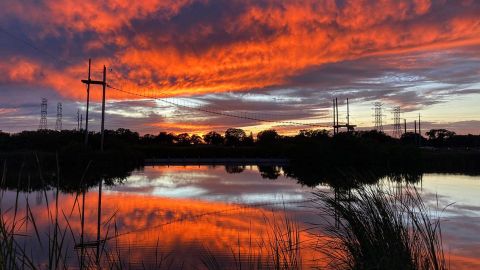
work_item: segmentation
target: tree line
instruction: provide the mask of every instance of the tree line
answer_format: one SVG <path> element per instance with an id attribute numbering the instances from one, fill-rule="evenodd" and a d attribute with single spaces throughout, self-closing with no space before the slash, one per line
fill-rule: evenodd
<path id="1" fill-rule="evenodd" d="M 302 144 L 317 141 L 325 142 L 342 138 L 349 138 L 353 140 L 368 141 L 373 141 L 381 143 L 413 145 L 442 148 L 449 147 L 459 147 L 476 148 L 480 147 L 480 135 L 458 135 L 454 132 L 444 129 L 432 129 L 426 132 L 424 137 L 414 133 L 404 133 L 399 139 L 391 137 L 382 132 L 373 131 L 357 131 L 340 133 L 334 136 L 328 130 L 300 130 L 297 134 L 287 136 L 281 135 L 274 129 L 265 130 L 260 132 L 254 137 L 252 133 L 248 134 L 243 130 L 238 128 L 229 128 L 223 133 L 211 131 L 203 135 L 184 133 L 177 134 L 166 132 L 160 132 L 156 135 L 146 134 L 142 136 L 138 133 L 124 128 L 119 128 L 118 130 L 105 130 L 105 141 L 107 146 L 118 147 L 122 145 L 168 145 L 173 146 L 206 145 L 240 147 L 279 144 Z M 0 150 L 6 151 L 24 149 L 45 150 L 60 149 L 65 147 L 80 146 L 84 139 L 84 131 L 68 130 L 57 131 L 51 130 L 40 130 L 36 131 L 25 131 L 10 134 L 0 131 Z M 89 140 L 92 145 L 98 145 L 101 135 L 97 132 L 89 132 Z"/>

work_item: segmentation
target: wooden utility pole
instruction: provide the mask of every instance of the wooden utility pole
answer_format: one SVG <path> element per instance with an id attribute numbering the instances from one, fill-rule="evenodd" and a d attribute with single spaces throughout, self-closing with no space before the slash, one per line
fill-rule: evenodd
<path id="1" fill-rule="evenodd" d="M 404 134 L 407 133 L 407 126 L 406 119 L 404 119 Z"/>
<path id="2" fill-rule="evenodd" d="M 88 144 L 88 128 L 89 110 L 89 104 L 90 88 L 90 84 L 91 83 L 87 83 L 87 99 L 86 110 L 85 129 L 85 146 L 89 145 Z M 90 82 L 91 80 L 91 60 L 89 57 L 88 74 L 88 81 Z"/>
<path id="3" fill-rule="evenodd" d="M 102 109 L 101 132 L 101 143 L 100 148 L 102 153 L 104 150 L 104 131 L 105 123 L 104 125 L 105 117 L 105 107 L 106 85 L 106 68 L 104 64 L 103 71 L 103 80 L 99 81 L 91 80 L 90 73 L 91 61 L 89 58 L 89 71 L 87 80 L 80 80 L 87 85 L 87 116 L 88 114 L 88 108 L 89 92 L 90 84 L 95 84 L 102 85 Z M 97 220 L 97 239 L 96 243 L 97 247 L 96 257 L 96 261 L 97 267 L 100 263 L 100 241 L 101 227 L 100 229 L 101 223 L 101 204 L 102 190 L 103 178 L 101 178 L 99 185 L 98 210 L 97 215 L 98 213 Z M 86 130 L 86 137 L 85 141 L 87 144 L 88 136 L 88 130 Z"/>
<path id="4" fill-rule="evenodd" d="M 105 104 L 106 84 L 106 68 L 104 65 L 103 70 L 103 81 L 91 80 L 90 75 L 87 80 L 81 80 L 81 82 L 87 84 L 87 88 L 89 88 L 90 84 L 102 85 L 103 86 L 102 103 L 102 112 L 101 131 L 101 150 L 103 153 L 104 145 L 104 130 L 105 110 Z M 88 135 L 88 130 L 87 133 Z"/>
<path id="5" fill-rule="evenodd" d="M 102 105 L 102 111 L 101 130 L 101 152 L 105 151 L 104 150 L 104 129 L 105 111 L 105 104 L 106 86 L 106 68 L 104 64 L 103 71 L 103 84 Z"/>

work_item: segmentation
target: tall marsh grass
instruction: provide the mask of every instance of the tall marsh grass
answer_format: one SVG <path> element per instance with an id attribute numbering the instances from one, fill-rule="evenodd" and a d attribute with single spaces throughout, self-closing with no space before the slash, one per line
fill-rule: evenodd
<path id="1" fill-rule="evenodd" d="M 80 244 L 79 232 L 74 231 L 71 226 L 74 211 L 78 210 L 80 219 L 84 213 L 80 209 L 81 202 L 79 198 L 83 190 L 77 191 L 74 202 L 70 210 L 65 211 L 59 206 L 60 180 L 60 169 L 57 155 L 57 169 L 56 174 L 57 180 L 54 187 L 47 185 L 44 179 L 38 156 L 35 155 L 39 178 L 42 183 L 41 193 L 47 215 L 46 228 L 39 232 L 38 221 L 32 211 L 28 194 L 31 190 L 30 185 L 30 175 L 22 175 L 23 164 L 18 175 L 18 188 L 16 189 L 14 201 L 5 201 L 7 163 L 3 162 L 3 171 L 0 186 L 0 269 L 11 270 L 22 269 L 70 269 L 75 265 L 80 265 L 80 268 L 89 269 L 96 267 L 96 254 L 82 250 L 81 255 L 77 259 L 79 263 L 75 263 L 75 255 L 74 248 Z M 39 251 L 46 254 L 46 258 L 38 261 L 34 259 Z M 87 172 L 90 162 L 83 174 L 80 185 L 83 183 L 83 178 Z M 107 222 L 103 225 L 110 229 L 112 222 Z M 103 243 L 101 252 L 105 252 L 105 247 Z M 41 250 L 32 248 L 37 245 Z M 49 199 L 53 194 L 53 202 Z M 25 189 L 25 193 L 20 191 Z"/>
<path id="2" fill-rule="evenodd" d="M 258 239 L 253 240 L 250 238 L 247 244 L 242 246 L 239 238 L 236 248 L 231 247 L 231 257 L 233 264 L 221 260 L 205 246 L 205 253 L 201 260 L 204 267 L 210 270 L 232 269 L 237 270 L 292 270 L 303 269 L 302 260 L 302 250 L 304 247 L 300 237 L 301 229 L 298 222 L 288 216 L 284 210 L 281 217 L 274 215 L 270 218 L 264 217 L 265 229 L 264 235 Z"/>
<path id="3" fill-rule="evenodd" d="M 408 187 L 401 190 L 383 189 L 377 186 L 360 188 L 348 196 L 343 198 L 333 197 L 329 194 L 322 192 L 314 193 L 318 200 L 317 207 L 332 217 L 333 220 L 326 231 L 329 238 L 326 245 L 318 246 L 317 250 L 329 257 L 329 265 L 334 269 L 357 270 L 378 270 L 382 269 L 399 270 L 443 270 L 447 268 L 442 245 L 442 235 L 439 218 L 432 218 L 432 213 L 423 201 L 418 191 L 413 187 Z"/>

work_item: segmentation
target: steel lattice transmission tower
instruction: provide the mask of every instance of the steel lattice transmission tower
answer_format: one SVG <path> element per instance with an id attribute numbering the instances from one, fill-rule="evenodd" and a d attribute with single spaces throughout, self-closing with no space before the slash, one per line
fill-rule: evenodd
<path id="1" fill-rule="evenodd" d="M 59 102 L 57 104 L 57 113 L 56 124 L 55 128 L 57 131 L 61 131 L 62 129 L 62 104 L 63 103 Z"/>
<path id="2" fill-rule="evenodd" d="M 42 98 L 41 109 L 41 117 L 40 119 L 39 130 L 45 130 L 48 128 L 47 123 L 47 105 L 48 101 L 46 98 Z"/>
<path id="3" fill-rule="evenodd" d="M 402 133 L 400 121 L 400 112 L 401 114 L 400 106 L 395 106 L 397 107 L 394 107 L 392 112 L 393 114 L 393 123 L 394 121 L 393 128 L 393 137 L 397 138 L 401 138 L 400 137 Z"/>
<path id="4" fill-rule="evenodd" d="M 383 103 L 379 102 L 375 102 L 374 105 L 374 118 L 375 130 L 380 131 L 378 132 L 383 132 L 383 111 L 382 113 L 383 107 Z"/>

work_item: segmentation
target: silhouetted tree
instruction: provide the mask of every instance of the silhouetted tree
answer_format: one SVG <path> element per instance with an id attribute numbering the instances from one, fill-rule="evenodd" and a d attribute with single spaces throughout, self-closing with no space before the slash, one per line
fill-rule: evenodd
<path id="1" fill-rule="evenodd" d="M 178 134 L 175 139 L 176 143 L 180 145 L 187 145 L 191 144 L 191 138 L 189 134 L 187 133 L 180 133 L 182 134 Z"/>
<path id="2" fill-rule="evenodd" d="M 402 134 L 400 140 L 403 144 L 410 144 L 414 145 L 420 143 L 418 142 L 424 139 L 419 135 L 419 134 L 411 132 L 407 132 L 407 133 Z"/>
<path id="3" fill-rule="evenodd" d="M 133 142 L 137 142 L 139 139 L 139 134 L 128 129 L 122 128 L 118 128 L 113 134 L 115 137 L 123 141 L 133 143 Z"/>
<path id="4" fill-rule="evenodd" d="M 367 140 L 379 143 L 390 143 L 395 141 L 395 139 L 394 138 L 389 136 L 383 132 L 375 130 L 372 130 L 368 131 L 360 131 L 353 133 L 344 133 L 346 134 L 356 134 L 360 139 Z M 339 133 L 342 134 L 344 134 L 343 133 Z"/>
<path id="5" fill-rule="evenodd" d="M 257 165 L 258 169 L 263 179 L 264 178 L 274 180 L 278 178 L 281 174 L 281 171 L 279 166 L 265 166 Z"/>
<path id="6" fill-rule="evenodd" d="M 0 145 L 4 144 L 2 143 L 7 143 L 10 138 L 10 135 L 7 133 L 5 133 L 0 130 Z"/>
<path id="7" fill-rule="evenodd" d="M 297 137 L 304 138 L 328 138 L 329 136 L 329 131 L 325 130 L 326 129 L 318 130 L 313 130 L 303 129 L 305 130 L 300 130 L 298 135 L 297 136 Z"/>
<path id="8" fill-rule="evenodd" d="M 225 171 L 230 174 L 240 173 L 244 171 L 245 170 L 245 166 L 243 165 L 225 165 Z"/>
<path id="9" fill-rule="evenodd" d="M 175 139 L 175 135 L 171 133 L 164 132 L 160 132 L 156 137 L 155 139 L 156 143 L 163 144 L 173 144 Z"/>
<path id="10" fill-rule="evenodd" d="M 213 145 L 219 145 L 224 143 L 224 137 L 220 134 L 214 131 L 211 131 L 203 136 L 203 139 L 205 143 Z"/>
<path id="11" fill-rule="evenodd" d="M 203 142 L 201 137 L 195 134 L 191 135 L 190 139 L 190 143 L 194 145 L 197 145 L 202 143 Z"/>
<path id="12" fill-rule="evenodd" d="M 453 137 L 454 135 L 455 137 L 455 132 L 444 129 L 431 129 L 431 130 L 425 133 L 429 138 L 431 140 L 439 140 L 444 141 Z"/>
<path id="13" fill-rule="evenodd" d="M 231 128 L 230 128 L 225 131 L 225 144 L 229 146 L 238 146 L 245 142 L 245 140 L 247 137 L 245 131 L 241 129 Z"/>
<path id="14" fill-rule="evenodd" d="M 432 129 L 425 133 L 428 136 L 429 140 L 429 144 L 433 146 L 443 146 L 447 145 L 447 142 L 455 136 L 455 132 L 444 129 Z"/>
<path id="15" fill-rule="evenodd" d="M 245 138 L 243 142 L 243 145 L 248 146 L 253 146 L 254 144 L 254 140 L 252 132 L 250 132 L 250 134 L 246 137 Z"/>
<path id="16" fill-rule="evenodd" d="M 273 129 L 269 129 L 271 130 L 266 130 L 262 131 L 257 134 L 257 142 L 260 144 L 272 144 L 276 142 L 280 139 L 280 135 Z"/>

